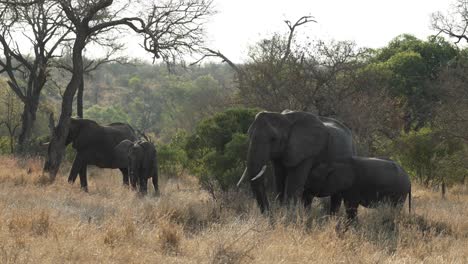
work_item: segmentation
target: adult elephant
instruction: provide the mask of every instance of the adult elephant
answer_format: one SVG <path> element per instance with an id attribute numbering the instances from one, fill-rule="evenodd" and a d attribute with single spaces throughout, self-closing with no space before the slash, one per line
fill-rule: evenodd
<path id="1" fill-rule="evenodd" d="M 107 125 L 100 125 L 95 121 L 87 119 L 72 118 L 70 124 L 69 133 L 66 140 L 66 145 L 72 143 L 72 147 L 77 151 L 68 179 L 68 183 L 74 183 L 79 173 L 81 188 L 88 192 L 87 179 L 87 165 L 94 165 L 103 168 L 107 168 L 120 169 L 123 175 L 123 183 L 129 185 L 128 170 L 128 159 L 123 159 L 113 150 L 121 141 L 126 140 L 135 141 L 138 139 L 136 133 L 130 125 L 123 123 L 114 123 Z"/>
<path id="2" fill-rule="evenodd" d="M 251 186 L 261 211 L 264 212 L 270 208 L 266 193 L 263 175 L 266 169 L 267 164 L 270 160 L 274 168 L 274 173 L 276 181 L 276 190 L 282 202 L 303 197 L 304 185 L 308 175 L 321 163 L 328 163 L 335 159 L 345 157 L 352 157 L 354 150 L 351 131 L 335 119 L 321 118 L 308 112 L 290 111 L 283 111 L 282 113 L 272 112 L 259 112 L 248 130 L 249 138 L 249 145 L 247 159 L 247 166 L 240 180 L 238 185 L 246 178 L 250 179 Z M 339 205 L 341 197 L 332 197 L 332 202 Z"/>
<path id="3" fill-rule="evenodd" d="M 131 184 L 134 189 L 138 183 L 139 190 L 143 195 L 147 193 L 147 182 L 150 177 L 157 195 L 159 193 L 158 186 L 158 176 L 157 153 L 155 146 L 151 143 L 147 141 L 139 140 L 135 142 L 128 140 L 124 140 L 115 147 L 115 152 L 119 159 L 124 159 L 128 160 L 128 170 Z"/>

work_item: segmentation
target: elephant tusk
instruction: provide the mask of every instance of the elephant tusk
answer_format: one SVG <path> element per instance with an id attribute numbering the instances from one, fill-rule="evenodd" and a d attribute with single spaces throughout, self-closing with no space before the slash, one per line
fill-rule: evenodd
<path id="1" fill-rule="evenodd" d="M 46 142 L 44 143 L 40 143 L 41 146 L 47 146 L 51 143 L 50 142 Z"/>
<path id="2" fill-rule="evenodd" d="M 255 177 L 250 180 L 253 181 L 254 181 L 261 177 L 264 173 L 267 167 L 265 164 L 262 168 L 262 169 Z"/>
<path id="3" fill-rule="evenodd" d="M 239 187 L 241 183 L 244 179 L 247 173 L 247 167 L 244 171 L 244 172 L 241 177 L 237 184 L 237 187 Z"/>

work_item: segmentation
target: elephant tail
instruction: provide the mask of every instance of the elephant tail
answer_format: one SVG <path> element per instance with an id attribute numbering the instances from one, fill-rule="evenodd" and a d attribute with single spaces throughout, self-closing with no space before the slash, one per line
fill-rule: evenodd
<path id="1" fill-rule="evenodd" d="M 411 214 L 411 202 L 412 198 L 411 189 L 411 185 L 410 187 L 408 197 L 408 202 L 409 214 Z"/>

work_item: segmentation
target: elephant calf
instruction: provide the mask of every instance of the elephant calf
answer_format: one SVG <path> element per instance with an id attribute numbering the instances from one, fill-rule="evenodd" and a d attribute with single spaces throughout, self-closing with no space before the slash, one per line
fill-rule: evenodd
<path id="1" fill-rule="evenodd" d="M 132 187 L 136 188 L 137 182 L 138 184 L 140 193 L 145 194 L 147 193 L 147 182 L 149 178 L 152 178 L 153 186 L 157 195 L 159 193 L 158 186 L 158 175 L 157 154 L 156 149 L 152 143 L 141 140 L 134 142 L 128 140 L 124 140 L 115 147 L 116 152 L 121 157 L 128 160 L 128 171 Z"/>
<path id="2" fill-rule="evenodd" d="M 324 197 L 337 194 L 343 198 L 348 219 L 354 219 L 357 214 L 357 209 L 359 205 L 366 207 L 372 207 L 379 203 L 384 202 L 389 203 L 393 206 L 402 205 L 406 199 L 407 194 L 409 197 L 409 209 L 411 212 L 411 185 L 409 177 L 405 171 L 395 161 L 374 158 L 360 157 L 352 157 L 333 162 L 328 165 L 322 164 L 315 170 L 310 172 L 304 188 L 303 200 L 309 200 L 312 196 Z"/>

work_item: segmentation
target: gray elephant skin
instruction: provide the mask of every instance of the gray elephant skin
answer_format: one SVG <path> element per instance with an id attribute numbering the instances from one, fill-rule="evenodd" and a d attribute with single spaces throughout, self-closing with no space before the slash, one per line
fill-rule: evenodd
<path id="1" fill-rule="evenodd" d="M 140 193 L 145 194 L 147 193 L 147 182 L 149 178 L 151 178 L 155 190 L 155 194 L 159 194 L 158 183 L 158 174 L 157 153 L 156 149 L 152 143 L 146 141 L 140 140 L 133 142 L 129 140 L 124 140 L 115 147 L 115 152 L 117 157 L 122 160 L 128 160 L 128 171 L 132 187 L 136 188 L 137 183 L 139 188 Z"/>
<path id="2" fill-rule="evenodd" d="M 69 176 L 68 181 L 73 184 L 79 173 L 81 188 L 88 192 L 87 181 L 87 165 L 94 165 L 103 168 L 109 168 L 120 169 L 123 175 L 123 183 L 128 185 L 129 181 L 127 172 L 128 160 L 123 160 L 116 156 L 114 149 L 120 142 L 126 139 L 132 141 L 136 141 L 137 137 L 132 127 L 127 124 L 121 123 L 114 123 L 107 125 L 100 125 L 93 120 L 85 119 L 71 118 L 69 133 L 66 140 L 66 145 L 72 143 L 72 147 L 77 151 Z"/>
<path id="3" fill-rule="evenodd" d="M 343 198 L 348 219 L 352 220 L 356 217 L 358 206 L 373 207 L 381 203 L 388 203 L 393 206 L 401 205 L 405 202 L 407 195 L 409 198 L 409 211 L 411 211 L 411 183 L 408 175 L 399 164 L 393 161 L 384 159 L 363 157 L 352 157 L 326 164 L 322 164 L 314 171 L 310 173 L 305 185 L 304 196 L 314 196 L 323 197 L 338 194 Z"/>
<path id="4" fill-rule="evenodd" d="M 310 172 L 316 168 L 320 163 L 328 163 L 334 160 L 352 156 L 354 152 L 353 140 L 350 130 L 336 120 L 325 118 L 321 119 L 317 116 L 307 112 L 282 111 L 282 113 L 272 112 L 259 112 L 248 130 L 249 138 L 249 145 L 247 157 L 247 166 L 238 184 L 239 185 L 245 178 L 249 179 L 253 193 L 262 212 L 268 211 L 269 207 L 263 176 L 267 163 L 271 161 L 274 171 L 276 186 L 276 191 L 281 202 L 295 201 L 303 196 L 305 182 Z M 332 197 L 332 204 L 341 204 L 341 199 L 338 194 Z"/>

